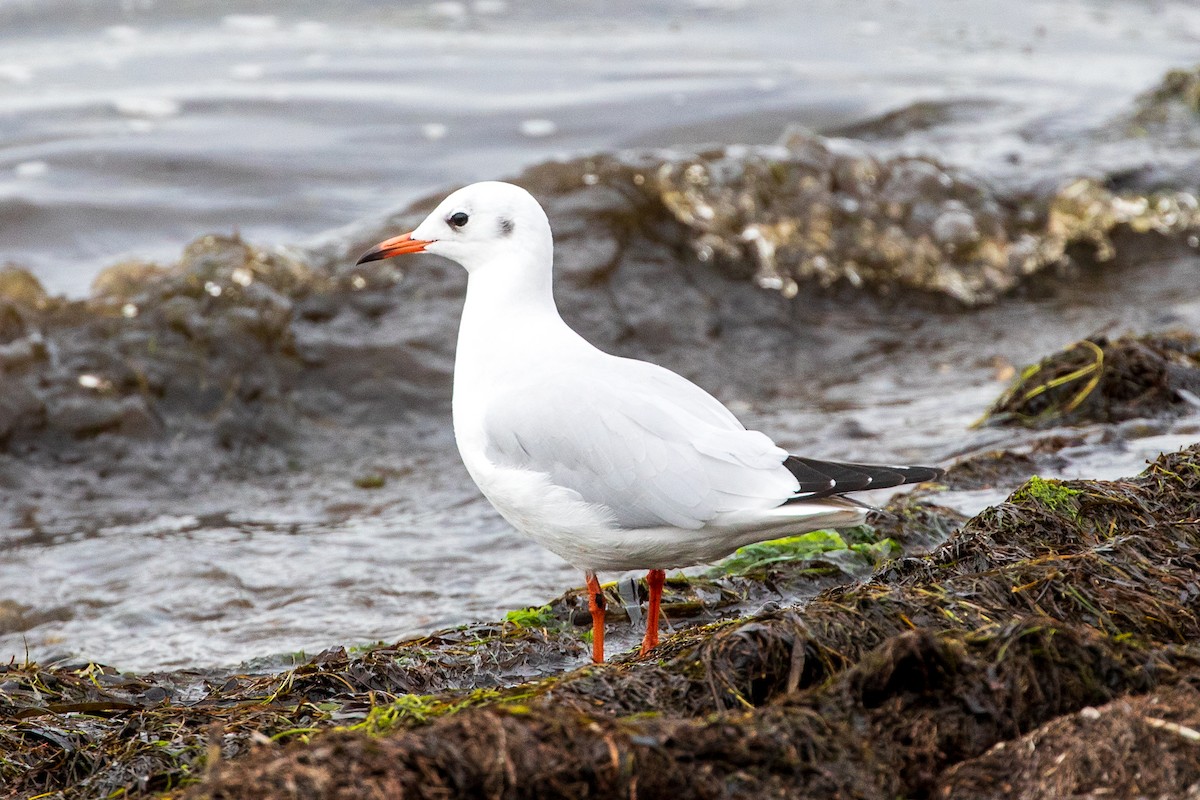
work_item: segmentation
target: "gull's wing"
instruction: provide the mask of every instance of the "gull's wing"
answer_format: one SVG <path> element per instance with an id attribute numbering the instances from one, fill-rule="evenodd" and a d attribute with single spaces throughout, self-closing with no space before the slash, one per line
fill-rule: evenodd
<path id="1" fill-rule="evenodd" d="M 576 491 L 582 500 L 608 508 L 619 525 L 628 528 L 670 526 L 695 530 L 722 512 L 773 508 L 796 497 L 798 492 L 829 488 L 831 482 L 823 476 L 818 486 L 806 487 L 783 464 L 789 455 L 762 433 L 746 430 L 726 408 L 702 389 L 668 370 L 645 362 L 611 357 L 598 369 L 596 364 L 529 378 L 490 399 L 484 418 L 487 458 L 498 465 L 546 473 L 554 484 Z"/>

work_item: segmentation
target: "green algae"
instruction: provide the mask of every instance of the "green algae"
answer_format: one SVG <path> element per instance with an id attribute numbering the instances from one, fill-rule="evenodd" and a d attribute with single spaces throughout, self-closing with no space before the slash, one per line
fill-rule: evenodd
<path id="1" fill-rule="evenodd" d="M 1030 501 L 1043 505 L 1054 513 L 1068 516 L 1077 521 L 1081 518 L 1077 498 L 1082 494 L 1081 490 L 1069 486 L 1060 481 L 1033 476 L 1011 496 L 1014 502 Z"/>
<path id="2" fill-rule="evenodd" d="M 372 706 L 361 721 L 348 725 L 335 726 L 332 730 L 361 732 L 373 736 L 383 736 L 397 730 L 422 726 L 446 716 L 458 713 L 470 708 L 486 706 L 499 706 L 519 714 L 523 702 L 544 692 L 547 686 L 553 683 L 553 677 L 542 681 L 511 687 L 486 687 L 467 691 L 428 695 L 408 694 L 399 696 L 387 703 Z"/>
<path id="3" fill-rule="evenodd" d="M 399 727 L 423 724 L 467 705 L 447 701 L 436 696 L 408 694 L 396 698 L 386 705 L 373 706 L 362 721 L 346 727 L 347 730 L 359 731 L 376 736 L 385 734 Z"/>
<path id="4" fill-rule="evenodd" d="M 521 628 L 545 628 L 559 623 L 554 609 L 548 605 L 512 610 L 505 614 L 505 621 Z"/>
<path id="5" fill-rule="evenodd" d="M 873 528 L 864 525 L 842 531 L 822 530 L 748 545 L 738 549 L 734 554 L 710 568 L 706 574 L 711 577 L 723 575 L 736 576 L 760 575 L 779 565 L 797 562 L 815 562 L 811 568 L 816 571 L 841 570 L 852 574 L 873 568 L 877 563 L 900 554 L 900 545 L 892 539 L 877 537 Z"/>

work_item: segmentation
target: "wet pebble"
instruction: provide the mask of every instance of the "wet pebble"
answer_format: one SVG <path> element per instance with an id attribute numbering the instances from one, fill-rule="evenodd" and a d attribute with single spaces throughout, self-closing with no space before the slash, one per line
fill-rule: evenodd
<path id="1" fill-rule="evenodd" d="M 952 249 L 959 248 L 973 243 L 979 240 L 980 234 L 974 218 L 968 211 L 962 208 L 951 208 L 937 217 L 932 226 L 932 232 L 935 239 L 940 245 Z"/>

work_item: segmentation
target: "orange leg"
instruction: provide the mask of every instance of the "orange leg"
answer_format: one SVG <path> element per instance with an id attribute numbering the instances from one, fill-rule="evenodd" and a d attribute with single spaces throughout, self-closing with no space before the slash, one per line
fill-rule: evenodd
<path id="1" fill-rule="evenodd" d="M 646 580 L 649 590 L 649 606 L 646 632 L 640 651 L 640 655 L 644 656 L 658 644 L 658 632 L 662 592 L 665 581 L 665 570 L 649 570 Z"/>
<path id="2" fill-rule="evenodd" d="M 585 575 L 588 592 L 588 602 L 593 624 L 593 662 L 599 664 L 604 662 L 605 605 L 605 598 L 599 582 L 595 573 L 588 570 Z"/>

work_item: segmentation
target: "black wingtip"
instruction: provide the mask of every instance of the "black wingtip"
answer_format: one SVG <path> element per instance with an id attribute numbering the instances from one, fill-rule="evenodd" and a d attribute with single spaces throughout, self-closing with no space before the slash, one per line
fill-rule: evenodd
<path id="1" fill-rule="evenodd" d="M 796 501 L 843 495 L 852 492 L 887 488 L 941 479 L 945 471 L 941 468 L 925 466 L 888 466 L 824 461 L 797 456 L 789 456 L 784 463 L 800 483 Z"/>

